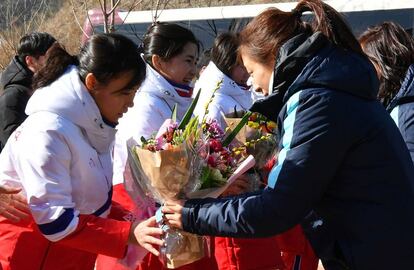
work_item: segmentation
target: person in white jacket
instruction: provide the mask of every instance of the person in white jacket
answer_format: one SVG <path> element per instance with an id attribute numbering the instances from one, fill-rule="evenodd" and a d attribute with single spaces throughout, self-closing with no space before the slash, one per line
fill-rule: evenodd
<path id="1" fill-rule="evenodd" d="M 134 106 L 121 118 L 119 122 L 114 155 L 114 176 L 113 180 L 114 190 L 114 200 L 129 209 L 134 209 L 133 203 L 127 195 L 123 186 L 125 167 L 127 159 L 127 141 L 132 137 L 137 143 L 141 143 L 141 137 L 148 138 L 153 134 L 157 132 L 165 120 L 172 117 L 173 107 L 177 105 L 177 121 L 181 121 L 192 100 L 192 88 L 191 84 L 196 74 L 196 66 L 199 50 L 199 43 L 191 31 L 176 24 L 156 22 L 149 28 L 144 38 L 142 47 L 143 51 L 142 57 L 146 63 L 146 79 L 139 89 L 134 100 Z M 151 255 L 144 260 L 148 265 L 141 267 L 151 269 L 164 269 L 158 258 Z M 210 263 L 211 259 L 207 258 L 186 266 L 196 269 L 213 269 Z M 100 263 L 98 270 L 119 269 L 109 266 L 109 263 Z M 139 209 L 144 212 L 151 212 L 151 209 Z"/>
<path id="2" fill-rule="evenodd" d="M 163 241 L 158 238 L 162 232 L 156 225 L 155 218 L 149 219 L 138 224 L 130 222 L 111 219 L 108 215 L 117 209 L 111 208 L 112 186 L 112 151 L 118 119 L 133 105 L 133 99 L 137 88 L 145 78 L 145 66 L 134 43 L 127 38 L 117 34 L 101 34 L 92 37 L 81 50 L 78 58 L 71 56 L 56 42 L 48 51 L 46 65 L 34 76 L 34 94 L 30 99 L 26 108 L 27 119 L 23 123 L 11 136 L 0 155 L 0 185 L 8 186 L 12 188 L 21 188 L 29 206 L 32 218 L 13 225 L 0 215 L 0 266 L 4 269 L 94 269 L 96 253 L 121 258 L 125 255 L 128 243 L 140 245 L 157 254 L 159 253 L 152 245 L 162 245 Z"/>
<path id="3" fill-rule="evenodd" d="M 246 83 L 250 77 L 242 63 L 239 62 L 237 58 L 238 42 L 237 34 L 229 33 L 221 33 L 215 40 L 214 44 L 211 50 L 211 60 L 207 67 L 203 71 L 195 85 L 195 91 L 201 91 L 200 98 L 195 110 L 194 114 L 199 116 L 200 121 L 202 120 L 206 111 L 206 105 L 211 101 L 208 107 L 208 112 L 205 119 L 216 119 L 223 129 L 227 126 L 222 115 L 226 115 L 235 111 L 247 111 L 252 104 L 252 93 Z M 222 82 L 219 89 L 215 93 L 212 99 L 213 92 L 221 80 Z"/>
<path id="4" fill-rule="evenodd" d="M 139 89 L 134 100 L 134 105 L 120 120 L 117 129 L 116 141 L 114 157 L 114 184 L 118 184 L 123 182 L 123 177 L 127 156 L 127 151 L 126 144 L 128 139 L 133 138 L 137 143 L 141 143 L 141 137 L 147 138 L 156 133 L 166 119 L 171 118 L 174 106 L 177 105 L 177 121 L 181 120 L 192 101 L 192 88 L 190 85 L 195 75 L 196 69 L 196 64 L 199 48 L 199 44 L 194 35 L 191 31 L 176 24 L 162 23 L 155 23 L 149 29 L 143 41 L 143 57 L 146 63 L 146 77 L 144 82 Z"/>

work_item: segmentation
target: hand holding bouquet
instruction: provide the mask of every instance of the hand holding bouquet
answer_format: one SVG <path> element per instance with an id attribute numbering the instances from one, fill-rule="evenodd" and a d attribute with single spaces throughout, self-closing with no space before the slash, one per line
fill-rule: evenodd
<path id="1" fill-rule="evenodd" d="M 254 165 L 254 159 L 250 158 L 241 163 L 243 160 L 235 156 L 228 146 L 235 136 L 235 131 L 224 138 L 224 132 L 212 121 L 199 125 L 198 117 L 192 117 L 192 113 L 199 96 L 198 94 L 179 125 L 175 120 L 174 111 L 171 119 L 166 120 L 155 136 L 150 138 L 141 138 L 142 146 L 129 142 L 128 147 L 129 153 L 128 162 L 132 176 L 133 184 L 135 191 L 134 197 L 138 194 L 149 197 L 162 204 L 167 200 L 177 200 L 189 198 L 210 196 L 215 197 L 221 194 L 236 177 Z M 206 253 L 204 238 L 177 230 L 173 230 L 164 224 L 161 216 L 158 221 L 166 233 L 164 238 L 166 245 L 161 251 L 163 261 L 168 268 L 175 268 L 202 258 Z M 247 116 L 245 120 L 241 125 L 247 123 Z"/>

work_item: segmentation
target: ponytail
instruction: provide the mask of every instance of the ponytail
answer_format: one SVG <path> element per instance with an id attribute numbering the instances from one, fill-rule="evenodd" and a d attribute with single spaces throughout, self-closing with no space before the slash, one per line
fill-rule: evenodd
<path id="1" fill-rule="evenodd" d="M 313 13 L 315 17 L 311 25 L 313 32 L 320 32 L 323 34 L 334 44 L 345 49 L 351 50 L 360 54 L 364 54 L 363 53 L 362 49 L 357 39 L 354 35 L 344 19 L 343 16 L 330 6 L 326 4 L 319 0 L 301 0 L 292 12 L 301 14 L 304 12 L 309 11 Z"/>
<path id="2" fill-rule="evenodd" d="M 291 12 L 285 12 L 275 8 L 269 8 L 254 18 L 245 28 L 240 34 L 240 49 L 248 54 L 251 58 L 260 63 L 267 65 L 275 59 L 280 48 L 286 41 L 297 35 L 305 33 L 310 34 L 317 32 L 321 32 L 331 42 L 339 47 L 350 50 L 363 55 L 362 49 L 354 35 L 341 15 L 331 7 L 319 0 L 301 0 Z M 302 20 L 302 14 L 307 11 L 314 13 L 314 18 L 312 24 Z"/>
<path id="3" fill-rule="evenodd" d="M 78 65 L 78 61 L 76 57 L 69 54 L 59 43 L 55 42 L 47 51 L 45 55 L 46 59 L 45 65 L 37 72 L 34 74 L 32 82 L 32 89 L 35 90 L 39 88 L 47 86 L 53 82 L 63 74 L 69 65 Z"/>

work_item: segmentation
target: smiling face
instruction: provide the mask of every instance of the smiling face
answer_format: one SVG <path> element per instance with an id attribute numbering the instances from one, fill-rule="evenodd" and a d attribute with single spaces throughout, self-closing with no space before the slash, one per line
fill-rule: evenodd
<path id="1" fill-rule="evenodd" d="M 132 79 L 133 73 L 129 71 L 130 72 L 125 72 L 111 79 L 108 83 L 104 84 L 97 81 L 94 75 L 90 73 L 86 76 L 85 83 L 87 88 L 94 99 L 103 117 L 108 121 L 112 123 L 117 124 L 122 115 L 127 112 L 128 108 L 133 106 L 133 100 L 139 86 L 128 87 L 128 86 Z"/>
<path id="2" fill-rule="evenodd" d="M 261 91 L 266 97 L 269 93 L 269 83 L 272 78 L 273 68 L 275 61 L 269 60 L 269 64 L 266 65 L 257 61 L 250 57 L 245 50 L 241 50 L 241 57 L 244 65 L 248 73 L 253 79 L 253 86 L 256 91 Z"/>
<path id="3" fill-rule="evenodd" d="M 196 74 L 196 65 L 198 53 L 198 49 L 196 44 L 188 42 L 183 48 L 182 52 L 168 60 L 164 60 L 156 56 L 152 57 L 153 65 L 157 70 L 158 72 L 168 79 L 176 83 L 188 85 L 191 83 Z"/>

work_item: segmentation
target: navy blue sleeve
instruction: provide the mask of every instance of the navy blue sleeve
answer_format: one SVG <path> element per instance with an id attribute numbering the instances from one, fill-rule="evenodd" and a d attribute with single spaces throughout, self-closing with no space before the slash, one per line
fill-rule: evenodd
<path id="1" fill-rule="evenodd" d="M 182 220 L 184 229 L 190 232 L 205 235 L 213 235 L 237 237 L 263 237 L 280 233 L 298 224 L 321 198 L 329 183 L 334 177 L 349 147 L 349 143 L 344 139 L 351 130 L 347 125 L 352 121 L 347 118 L 347 107 L 341 99 L 343 94 L 319 90 L 321 91 L 308 91 L 305 97 L 299 92 L 292 96 L 285 107 L 285 113 L 283 119 L 281 147 L 277 163 L 269 175 L 269 186 L 261 192 L 252 194 L 246 194 L 226 199 L 204 199 L 187 201 L 183 210 Z"/>
<path id="2" fill-rule="evenodd" d="M 404 140 L 410 153 L 412 161 L 414 162 L 414 103 L 408 103 L 406 104 L 400 105 L 398 108 L 398 126 Z"/>

